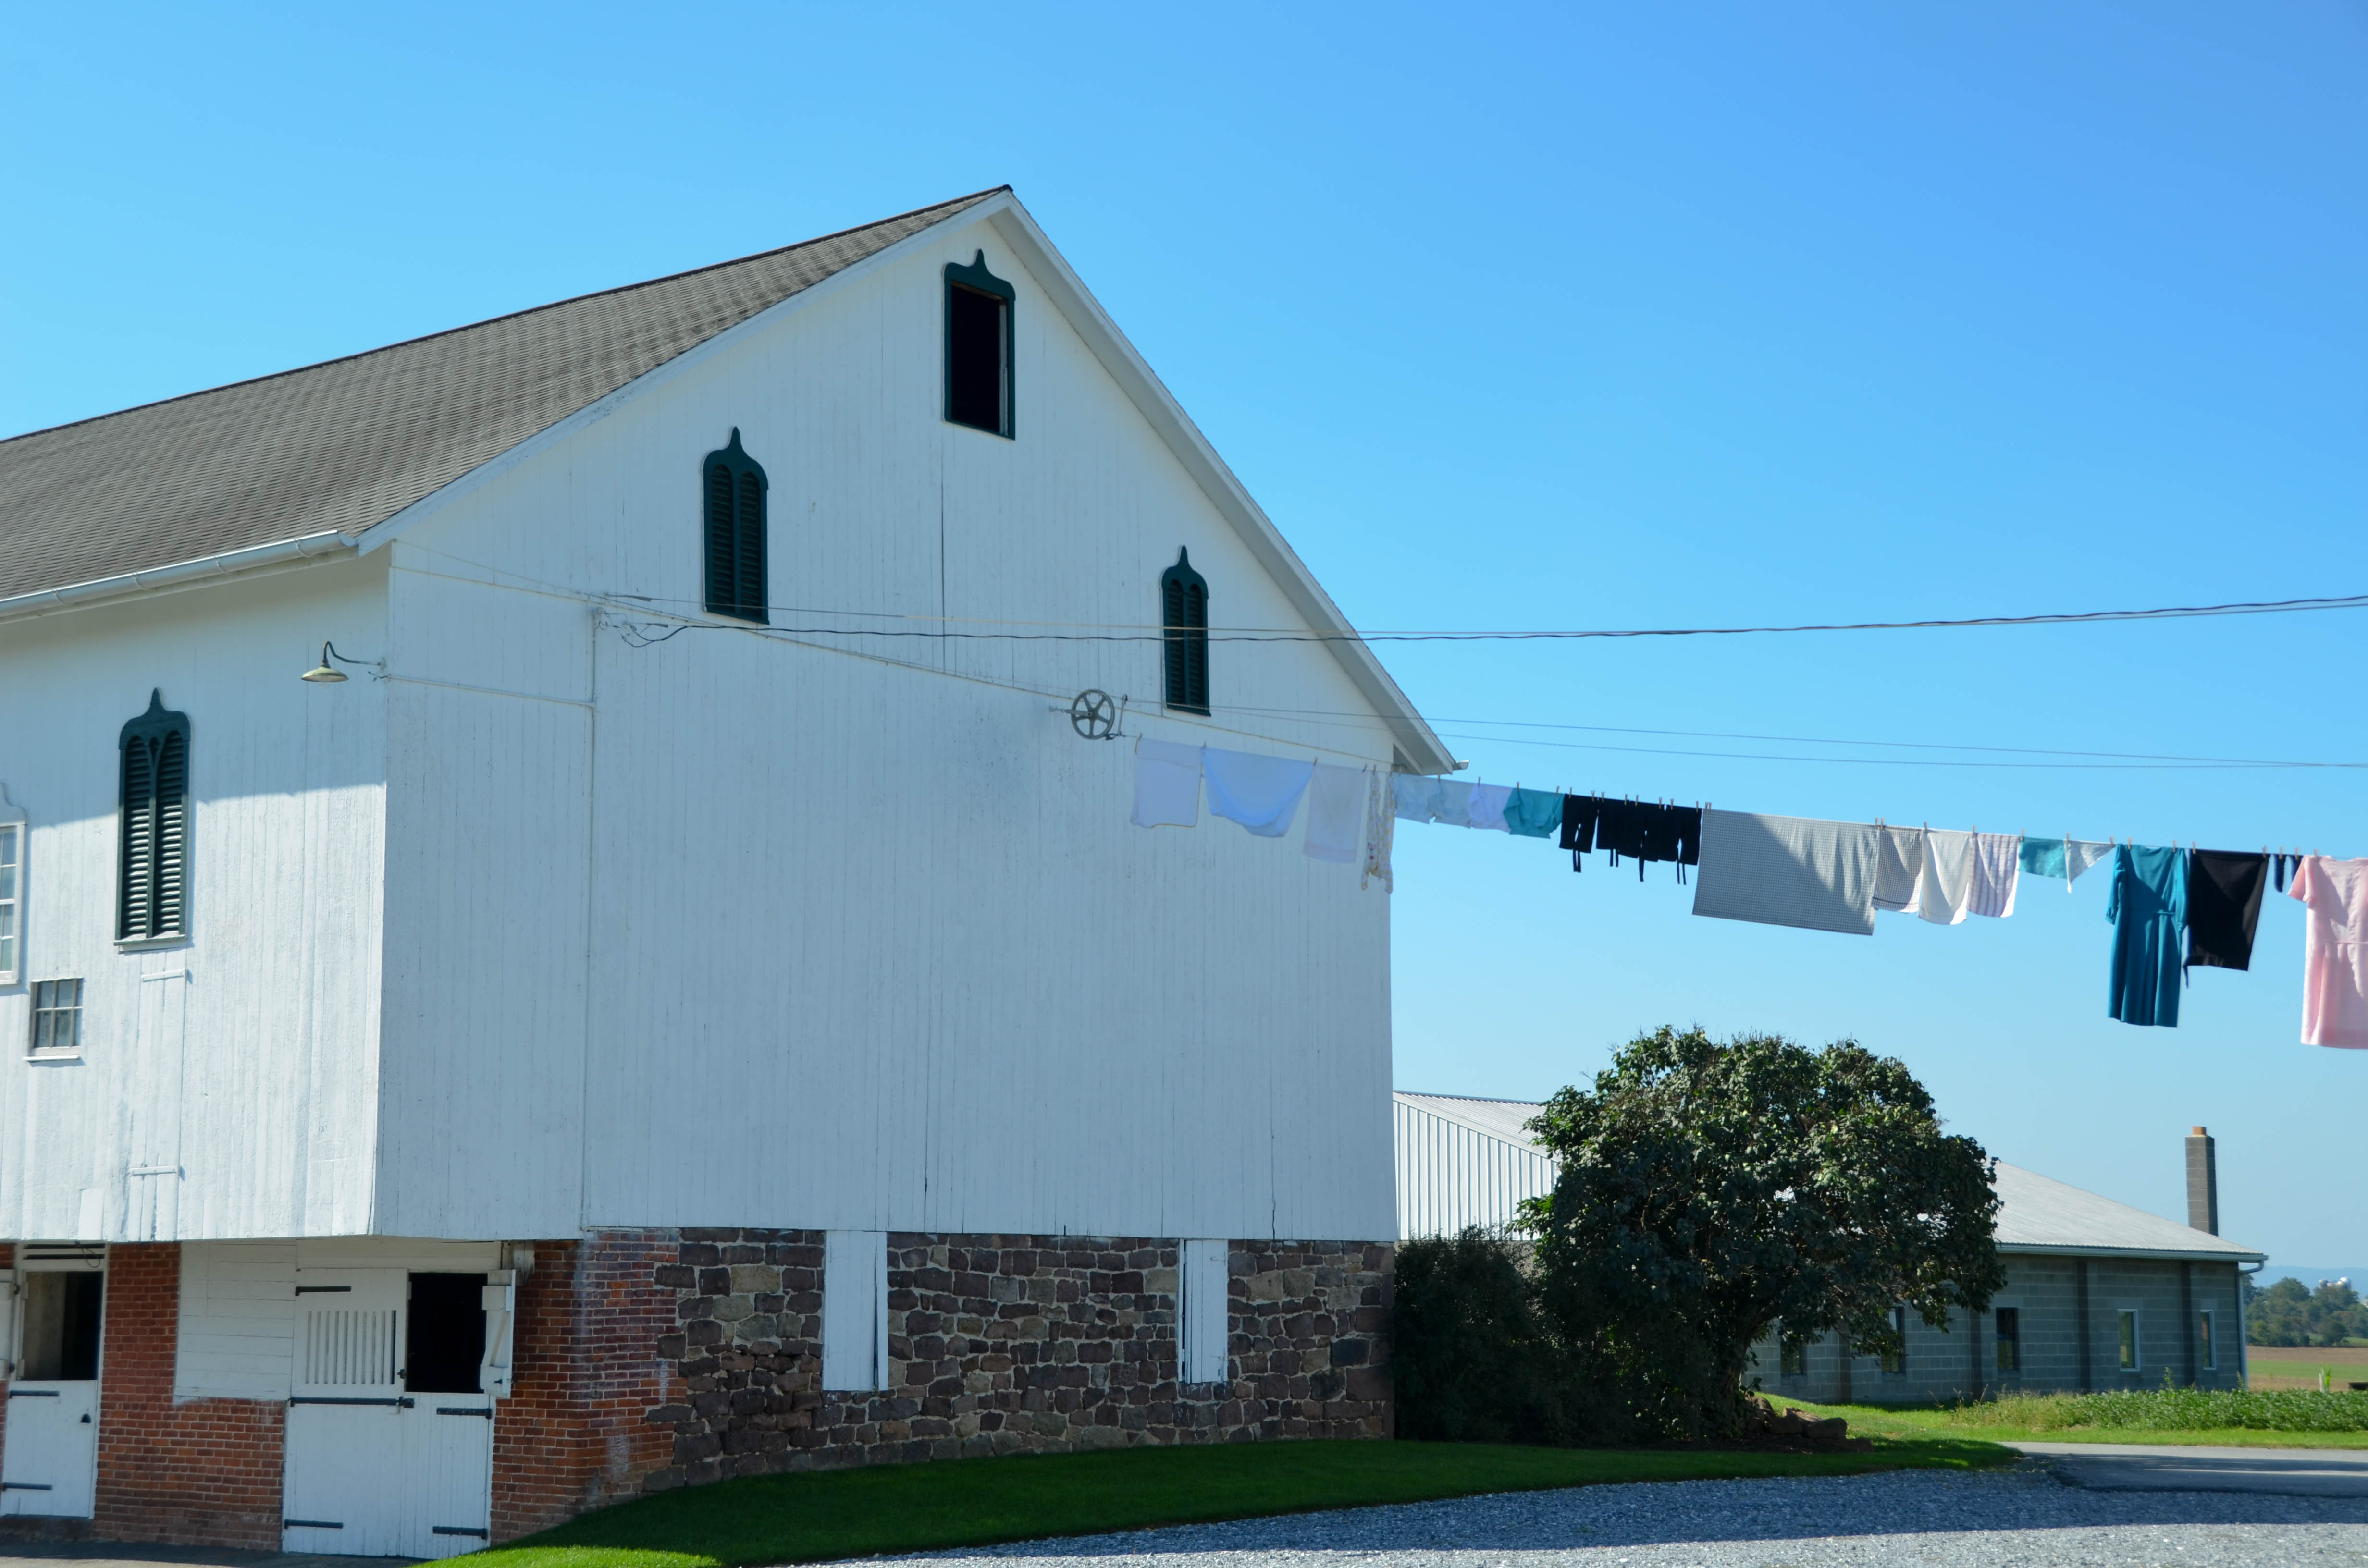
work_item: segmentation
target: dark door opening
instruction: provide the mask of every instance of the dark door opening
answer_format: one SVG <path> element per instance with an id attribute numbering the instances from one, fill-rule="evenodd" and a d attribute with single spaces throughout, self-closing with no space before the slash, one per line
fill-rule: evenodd
<path id="1" fill-rule="evenodd" d="M 86 1381 L 97 1379 L 105 1275 L 101 1271 L 29 1272 L 24 1276 L 24 1364 L 17 1376 L 32 1381 Z"/>
<path id="2" fill-rule="evenodd" d="M 485 1280 L 483 1274 L 414 1273 L 409 1276 L 409 1307 L 406 1342 L 404 1387 L 411 1392 L 480 1392 L 479 1372 L 484 1351 L 485 1322 L 482 1294 Z"/>

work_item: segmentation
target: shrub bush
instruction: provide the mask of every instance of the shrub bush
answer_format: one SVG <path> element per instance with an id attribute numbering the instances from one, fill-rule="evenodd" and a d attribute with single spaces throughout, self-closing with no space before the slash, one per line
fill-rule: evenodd
<path id="1" fill-rule="evenodd" d="M 1397 1252 L 1392 1357 L 1399 1436 L 1414 1439 L 1560 1445 L 1621 1441 L 1633 1434 L 1602 1375 L 1548 1329 L 1521 1248 L 1474 1229 L 1455 1237 L 1419 1239 L 1402 1244 Z"/>

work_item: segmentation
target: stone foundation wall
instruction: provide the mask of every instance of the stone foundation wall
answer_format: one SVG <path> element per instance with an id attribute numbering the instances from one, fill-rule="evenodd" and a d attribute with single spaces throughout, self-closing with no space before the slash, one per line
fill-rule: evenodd
<path id="1" fill-rule="evenodd" d="M 1228 1380 L 1190 1385 L 1178 1381 L 1178 1251 L 1174 1240 L 893 1233 L 888 1239 L 888 1387 L 870 1394 L 825 1393 L 820 1387 L 823 1233 L 814 1231 L 685 1230 L 675 1258 L 654 1268 L 652 1284 L 672 1294 L 680 1330 L 658 1341 L 680 1394 L 647 1417 L 673 1434 L 673 1463 L 647 1476 L 647 1490 L 787 1470 L 1019 1452 L 1286 1437 L 1383 1437 L 1393 1430 L 1386 1345 L 1394 1248 L 1361 1243 L 1240 1243 L 1230 1251 Z"/>

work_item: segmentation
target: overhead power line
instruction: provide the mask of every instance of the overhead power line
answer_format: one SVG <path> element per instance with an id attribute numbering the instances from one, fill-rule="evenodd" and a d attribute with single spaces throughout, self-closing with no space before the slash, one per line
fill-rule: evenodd
<path id="1" fill-rule="evenodd" d="M 2025 615 L 1900 620 L 1705 627 L 1482 631 L 1393 629 L 1360 632 L 1267 628 L 1208 628 L 1204 633 L 1211 642 L 1509 642 L 1690 637 L 2091 624 L 2368 608 L 2368 594 L 2282 600 Z M 1167 640 L 1171 629 L 1145 624 L 1053 622 L 904 615 L 794 607 L 768 607 L 768 614 L 842 617 L 931 623 L 925 627 L 772 625 L 772 631 L 788 634 L 957 641 L 1078 642 L 1156 642 Z M 1058 631 L 956 630 L 960 628 L 1049 625 L 1071 628 Z M 614 594 L 613 598 L 657 606 L 689 602 Z"/>

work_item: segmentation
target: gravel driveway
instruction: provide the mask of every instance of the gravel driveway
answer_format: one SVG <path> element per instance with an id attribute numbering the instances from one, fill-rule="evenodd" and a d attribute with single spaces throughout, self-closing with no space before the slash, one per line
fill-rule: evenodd
<path id="1" fill-rule="evenodd" d="M 1034 1568 L 1775 1568 L 1779 1565 L 2061 1565 L 2259 1564 L 2265 1568 L 2368 1564 L 2368 1499 L 2210 1492 L 2083 1490 L 2062 1480 L 2044 1460 L 2009 1471 L 1981 1472 L 1902 1471 L 1859 1477 L 1609 1485 L 1025 1543 L 931 1556 L 932 1561 Z"/>

